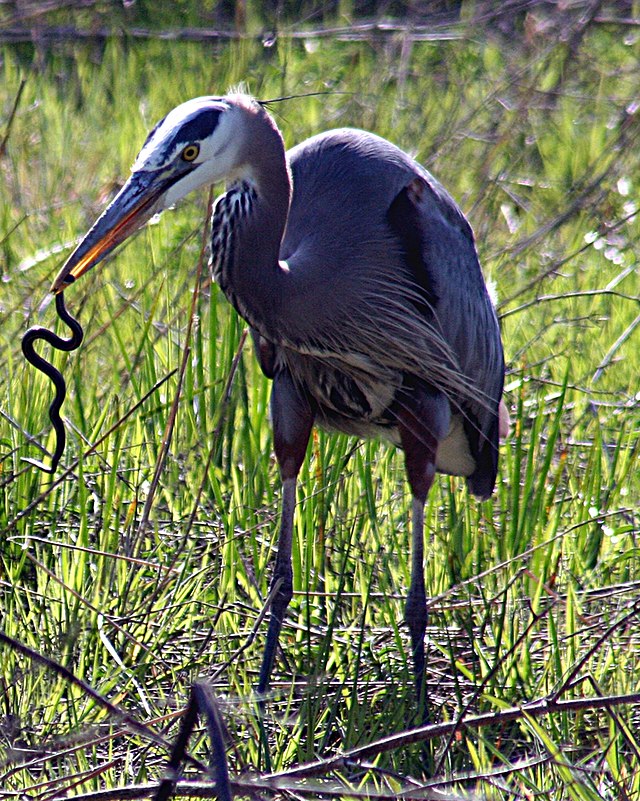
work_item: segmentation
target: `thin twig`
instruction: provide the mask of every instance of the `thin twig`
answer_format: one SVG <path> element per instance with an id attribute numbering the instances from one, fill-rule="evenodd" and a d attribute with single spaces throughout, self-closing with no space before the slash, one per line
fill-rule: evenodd
<path id="1" fill-rule="evenodd" d="M 466 703 L 462 708 L 457 716 L 457 723 L 462 723 L 466 714 L 476 701 L 482 694 L 490 681 L 507 659 L 511 658 L 516 651 L 528 637 L 535 626 L 542 618 L 546 616 L 549 610 L 546 609 L 542 612 L 537 614 L 533 613 L 530 621 L 501 659 L 498 659 L 493 667 L 482 680 Z M 443 767 L 444 762 L 455 737 L 456 730 L 452 730 L 443 749 L 438 763 L 434 771 L 435 775 L 439 775 Z M 555 600 L 551 607 L 555 604 Z M 504 590 L 507 591 L 508 587 Z"/>
<path id="2" fill-rule="evenodd" d="M 65 579 L 60 577 L 32 554 L 29 550 L 25 550 L 25 555 L 27 559 L 41 571 L 76 599 L 86 608 L 95 614 L 107 620 L 112 627 L 121 635 L 131 643 L 146 653 L 150 653 L 151 649 L 132 634 L 124 627 L 119 624 L 112 616 L 101 611 L 100 607 L 92 603 L 84 596 L 72 587 L 65 583 Z M 155 654 L 157 660 L 167 667 L 169 667 L 161 655 Z"/>
<path id="3" fill-rule="evenodd" d="M 497 573 L 512 565 L 527 559 L 535 553 L 564 538 L 576 531 L 595 522 L 602 523 L 609 519 L 626 513 L 631 514 L 635 511 L 632 507 L 628 507 L 601 513 L 591 518 L 572 524 L 562 531 L 547 539 L 530 547 L 515 555 L 460 582 L 453 587 L 428 599 L 428 607 L 432 609 L 465 586 L 476 585 L 484 578 L 492 574 Z"/>
<path id="4" fill-rule="evenodd" d="M 592 378 L 592 383 L 595 384 L 601 377 L 604 371 L 611 363 L 617 352 L 622 346 L 631 336 L 635 330 L 640 324 L 640 315 L 638 315 L 619 337 L 615 341 L 599 365 Z"/>
<path id="5" fill-rule="evenodd" d="M 190 700 L 183 714 L 179 731 L 173 746 L 165 773 L 154 797 L 154 801 L 167 801 L 175 791 L 176 784 L 179 778 L 179 768 L 187 750 L 187 745 L 197 721 L 198 709 L 192 688 Z"/>
<path id="6" fill-rule="evenodd" d="M 591 298 L 603 296 L 611 296 L 630 301 L 635 302 L 640 304 L 640 296 L 623 293 L 607 288 L 602 289 L 586 290 L 538 296 L 516 307 L 507 310 L 501 313 L 501 319 L 504 319 L 511 315 L 519 313 L 531 307 L 540 305 L 541 303 L 580 298 Z"/>
<path id="7" fill-rule="evenodd" d="M 130 730 L 157 744 L 169 749 L 171 745 L 163 736 L 154 731 L 148 726 L 138 721 L 120 707 L 112 703 L 89 684 L 77 676 L 67 668 L 56 661 L 40 653 L 0 631 L 0 641 L 10 648 L 33 661 L 41 664 L 71 684 L 76 686 L 97 703 L 115 717 Z"/>
<path id="8" fill-rule="evenodd" d="M 51 26 L 37 29 L 39 41 L 51 42 L 124 38 L 157 41 L 175 41 L 204 42 L 224 40 L 264 41 L 265 33 L 251 34 L 234 29 L 186 28 L 163 30 L 153 30 L 136 27 L 84 29 L 70 26 Z M 462 31 L 456 32 L 449 30 L 434 30 L 432 26 L 417 26 L 400 23 L 374 21 L 346 26 L 320 27 L 310 30 L 278 30 L 277 37 L 284 40 L 334 38 L 351 41 L 370 39 L 372 35 L 396 36 L 402 32 L 416 41 L 450 41 L 465 38 Z M 25 27 L 7 27 L 0 31 L 0 43 L 33 42 L 33 29 Z"/>
<path id="9" fill-rule="evenodd" d="M 65 549 L 91 554 L 93 556 L 100 556 L 140 566 L 163 573 L 171 573 L 175 570 L 170 566 L 162 565 L 149 560 L 125 555 L 92 547 L 85 547 L 69 542 L 65 542 L 30 534 L 28 535 L 11 537 L 7 538 L 9 541 L 17 543 L 24 547 L 30 542 L 38 542 L 43 543 L 50 547 L 59 547 Z"/>
<path id="10" fill-rule="evenodd" d="M 279 591 L 281 582 L 277 582 L 271 589 L 250 631 L 245 640 L 227 660 L 223 664 L 219 665 L 209 678 L 213 683 L 221 674 L 225 670 L 232 664 L 251 646 L 254 641 L 261 624 L 271 606 L 273 599 Z"/>
<path id="11" fill-rule="evenodd" d="M 17 111 L 26 83 L 26 79 L 23 78 L 20 83 L 6 127 L 5 134 L 0 144 L 0 159 L 6 155 L 7 145 L 13 124 Z"/>
<path id="12" fill-rule="evenodd" d="M 637 600 L 632 606 L 631 611 L 611 624 L 595 642 L 581 657 L 571 669 L 568 675 L 557 690 L 550 698 L 554 700 L 563 693 L 575 682 L 578 675 L 586 663 L 601 646 L 605 642 L 609 639 L 613 632 L 640 614 L 640 600 Z"/>

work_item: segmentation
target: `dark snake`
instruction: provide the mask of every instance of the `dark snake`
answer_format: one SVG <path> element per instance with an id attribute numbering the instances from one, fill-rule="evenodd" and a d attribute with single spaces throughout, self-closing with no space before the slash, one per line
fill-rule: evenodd
<path id="1" fill-rule="evenodd" d="M 49 467 L 39 460 L 28 458 L 23 460 L 48 473 L 53 474 L 56 470 L 66 444 L 66 434 L 64 425 L 60 415 L 60 411 L 66 395 L 66 384 L 60 371 L 36 352 L 34 345 L 39 340 L 43 340 L 58 350 L 69 352 L 78 348 L 83 340 L 83 330 L 80 324 L 66 309 L 64 299 L 64 293 L 60 292 L 55 297 L 56 310 L 61 320 L 70 328 L 72 333 L 69 338 L 60 337 L 52 331 L 41 326 L 35 326 L 27 330 L 22 339 L 22 350 L 26 360 L 50 378 L 54 385 L 56 394 L 49 408 L 49 416 L 56 435 L 56 445 Z"/>

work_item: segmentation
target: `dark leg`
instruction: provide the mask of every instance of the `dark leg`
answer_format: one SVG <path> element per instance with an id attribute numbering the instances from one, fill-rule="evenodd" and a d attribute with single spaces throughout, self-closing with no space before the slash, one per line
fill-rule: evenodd
<path id="1" fill-rule="evenodd" d="M 444 397 L 415 389 L 407 397 L 407 401 L 398 413 L 398 422 L 402 448 L 405 454 L 407 474 L 412 493 L 412 553 L 410 585 L 405 608 L 405 621 L 409 629 L 418 709 L 422 711 L 422 722 L 428 721 L 427 693 L 425 683 L 425 651 L 424 640 L 428 617 L 424 576 L 424 505 L 435 475 L 436 453 L 439 439 L 444 437 L 448 429 L 450 416 L 448 403 Z"/>
<path id="2" fill-rule="evenodd" d="M 263 694 L 268 688 L 284 616 L 293 592 L 291 557 L 294 514 L 295 510 L 297 477 L 305 455 L 314 417 L 306 400 L 301 398 L 287 372 L 280 372 L 274 378 L 271 401 L 275 453 L 280 467 L 282 482 L 282 505 L 278 549 L 271 585 L 272 598 L 270 619 L 257 689 L 259 694 Z"/>

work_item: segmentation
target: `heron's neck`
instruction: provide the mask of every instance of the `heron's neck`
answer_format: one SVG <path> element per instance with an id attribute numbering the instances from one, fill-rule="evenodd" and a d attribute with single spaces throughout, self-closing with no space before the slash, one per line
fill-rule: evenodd
<path id="1" fill-rule="evenodd" d="M 217 201 L 212 218 L 212 250 L 211 261 L 213 277 L 236 309 L 251 325 L 267 335 L 277 328 L 276 324 L 286 291 L 286 273 L 279 264 L 279 255 L 290 204 L 291 184 L 282 137 L 268 115 L 264 112 L 254 122 L 251 139 L 251 150 L 247 157 L 247 177 L 231 186 Z"/>

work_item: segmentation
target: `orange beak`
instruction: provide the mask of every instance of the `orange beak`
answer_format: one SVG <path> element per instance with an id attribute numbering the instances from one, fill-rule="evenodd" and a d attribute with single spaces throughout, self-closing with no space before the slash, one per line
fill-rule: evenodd
<path id="1" fill-rule="evenodd" d="M 67 260 L 52 284 L 51 291 L 55 294 L 62 292 L 70 284 L 101 261 L 117 246 L 148 221 L 160 208 L 159 200 L 171 183 L 162 172 L 145 172 L 141 171 L 133 174 L 118 194 L 92 227 Z"/>

